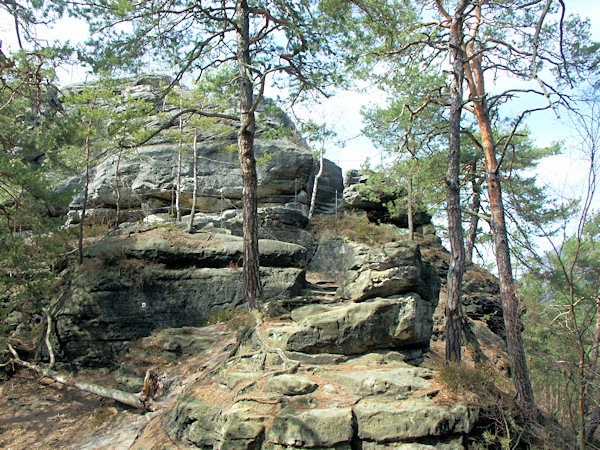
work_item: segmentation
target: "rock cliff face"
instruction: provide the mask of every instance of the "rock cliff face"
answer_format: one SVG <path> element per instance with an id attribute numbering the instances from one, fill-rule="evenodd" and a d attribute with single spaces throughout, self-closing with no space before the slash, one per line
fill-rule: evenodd
<path id="1" fill-rule="evenodd" d="M 441 404 L 433 399 L 439 391 L 432 370 L 417 367 L 429 345 L 433 325 L 432 316 L 438 300 L 440 279 L 432 266 L 422 260 L 418 244 L 404 240 L 369 246 L 340 238 L 336 240 L 318 239 L 312 259 L 301 245 L 275 240 L 263 240 L 259 243 L 266 304 L 270 313 L 258 332 L 270 346 L 284 352 L 289 361 L 283 361 L 275 351 L 263 355 L 258 334 L 247 342 L 237 358 L 227 359 L 236 335 L 220 326 L 201 326 L 214 312 L 241 307 L 240 237 L 207 226 L 192 235 L 170 226 L 130 225 L 88 248 L 83 269 L 72 280 L 55 309 L 57 343 L 63 357 L 78 364 L 117 365 L 118 387 L 138 392 L 147 368 L 160 369 L 164 388 L 157 400 L 165 405 L 165 413 L 150 420 L 161 432 L 140 432 L 138 448 L 160 446 L 172 441 L 183 447 L 247 449 L 324 448 L 462 448 L 467 446 L 480 421 L 480 408 L 459 403 Z M 326 254 L 344 255 L 336 267 Z M 216 363 L 219 371 L 210 372 Z"/>
<path id="2" fill-rule="evenodd" d="M 154 330 L 177 326 L 200 326 L 220 311 L 242 308 L 241 274 L 242 238 L 208 226 L 191 235 L 175 226 L 131 225 L 112 233 L 106 238 L 87 248 L 84 264 L 72 278 L 54 309 L 58 346 L 64 358 L 79 364 L 108 365 L 127 349 L 127 342 L 147 336 Z M 331 276 L 322 254 L 332 251 L 330 241 L 324 251 L 314 242 L 316 258 L 310 256 L 305 246 L 274 239 L 261 239 L 259 243 L 263 296 L 266 306 L 272 313 L 281 314 L 290 311 L 292 320 L 288 325 L 267 330 L 268 335 L 283 349 L 313 354 L 321 352 L 352 355 L 375 349 L 426 349 L 432 333 L 432 316 L 438 301 L 440 282 L 435 270 L 421 259 L 418 245 L 414 242 L 400 241 L 373 248 L 357 243 L 338 241 L 338 254 L 346 253 L 346 263 L 337 267 L 345 275 L 336 281 Z M 311 278 L 330 279 L 336 293 L 319 291 L 318 286 L 309 282 Z M 306 265 L 310 267 L 308 284 L 306 278 Z"/>
<path id="3" fill-rule="evenodd" d="M 130 448 L 165 448 L 173 446 L 231 449 L 353 448 L 457 449 L 467 447 L 477 433 L 481 418 L 479 408 L 465 403 L 440 401 L 433 371 L 419 366 L 429 348 L 447 257 L 424 212 L 418 220 L 421 243 L 409 241 L 399 233 L 383 244 L 368 244 L 322 231 L 305 216 L 315 168 L 311 153 L 293 131 L 275 140 L 268 131 L 282 125 L 290 130 L 289 120 L 282 116 L 278 120 L 264 120 L 257 144 L 257 156 L 271 155 L 259 167 L 260 258 L 265 320 L 250 334 L 244 318 L 237 331 L 209 323 L 223 316 L 243 317 L 241 215 L 238 209 L 241 189 L 235 155 L 222 150 L 235 141 L 235 127 L 225 124 L 229 131 L 216 137 L 206 133 L 202 136 L 200 192 L 193 234 L 160 212 L 170 209 L 177 145 L 171 142 L 153 142 L 119 164 L 122 206 L 144 221 L 123 223 L 103 239 L 87 248 L 83 266 L 65 275 L 64 291 L 51 310 L 57 326 L 53 344 L 58 357 L 76 366 L 102 366 L 114 369 L 118 388 L 139 391 L 146 369 L 160 371 L 161 389 L 156 398 L 163 412 L 150 417 Z M 110 156 L 95 168 L 91 186 L 92 214 L 114 214 L 116 159 Z M 474 275 L 465 277 L 467 297 L 473 300 L 464 308 L 474 319 L 488 317 L 494 287 L 493 279 Z M 356 172 L 348 177 L 344 196 L 349 210 L 358 210 L 381 223 L 384 199 L 365 198 L 357 185 L 365 182 Z M 343 187 L 340 169 L 326 161 L 326 175 L 320 180 L 317 211 L 329 213 Z M 191 197 L 190 151 L 184 152 L 183 205 L 189 208 Z M 132 90 L 151 99 L 156 91 L 142 83 Z M 71 221 L 78 221 L 79 198 L 72 203 Z"/>
<path id="4" fill-rule="evenodd" d="M 222 222 L 218 216 L 202 215 L 195 233 L 189 234 L 175 224 L 127 224 L 87 249 L 84 265 L 72 279 L 53 312 L 56 322 L 56 349 L 62 358 L 78 365 L 100 365 L 116 368 L 117 388 L 139 392 L 147 368 L 160 371 L 163 388 L 156 400 L 165 411 L 149 421 L 152 425 L 140 434 L 135 448 L 159 447 L 174 442 L 183 447 L 235 449 L 348 448 L 465 448 L 478 435 L 483 418 L 479 407 L 461 402 L 439 403 L 434 371 L 418 367 L 429 347 L 433 329 L 433 318 L 440 291 L 440 279 L 434 266 L 423 259 L 419 244 L 400 237 L 385 244 L 366 244 L 301 228 L 310 226 L 299 211 L 270 206 L 263 224 L 265 231 L 290 227 L 281 236 L 291 238 L 293 229 L 306 232 L 315 250 L 285 240 L 265 239 L 259 242 L 267 319 L 233 359 L 229 357 L 237 335 L 222 325 L 204 326 L 209 318 L 242 306 L 241 279 L 241 240 L 234 233 L 238 219 L 234 216 Z M 262 342 L 286 355 L 283 361 L 276 350 L 264 354 Z"/>
<path id="5" fill-rule="evenodd" d="M 88 215 L 99 220 L 114 220 L 118 202 L 123 213 L 119 221 L 136 220 L 152 214 L 173 212 L 177 179 L 178 156 L 181 152 L 181 206 L 184 214 L 189 213 L 192 201 L 193 181 L 193 130 L 197 133 L 199 176 L 198 196 L 196 210 L 208 213 L 240 208 L 242 195 L 241 174 L 236 152 L 237 134 L 237 123 L 223 119 L 215 119 L 213 123 L 199 128 L 184 123 L 181 132 L 182 138 L 161 134 L 146 145 L 131 150 L 111 151 L 91 170 L 90 177 Z M 311 152 L 297 132 L 291 120 L 267 98 L 257 110 L 257 129 L 254 150 L 258 161 L 259 201 L 262 206 L 285 205 L 307 210 L 315 174 L 318 169 Z M 329 161 L 325 162 L 325 175 L 321 178 L 317 198 L 317 211 L 327 211 L 335 202 L 336 190 L 341 198 L 343 187 L 341 169 Z M 146 76 L 125 81 L 119 94 L 155 104 L 161 91 L 159 83 L 164 80 Z M 77 194 L 70 206 L 69 218 L 72 223 L 78 223 L 83 201 L 83 188 L 77 188 Z M 74 178 L 69 183 L 70 187 L 82 186 L 83 178 Z M 156 107 L 156 114 L 167 106 Z M 150 126 L 157 126 L 161 119 L 157 119 Z M 183 88 L 181 95 L 187 95 Z M 170 107 L 176 112 L 176 105 Z"/>

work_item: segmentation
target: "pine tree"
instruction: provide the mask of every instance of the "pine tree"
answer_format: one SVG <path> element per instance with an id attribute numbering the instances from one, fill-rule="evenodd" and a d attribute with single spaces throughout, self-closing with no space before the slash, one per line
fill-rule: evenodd
<path id="1" fill-rule="evenodd" d="M 200 79 L 205 70 L 214 69 L 231 62 L 238 68 L 236 78 L 238 102 L 237 114 L 221 113 L 222 117 L 238 120 L 238 155 L 243 181 L 242 203 L 244 214 L 244 288 L 247 306 L 251 309 L 256 309 L 261 290 L 259 277 L 256 161 L 254 157 L 255 113 L 262 100 L 268 77 L 274 77 L 275 83 L 286 83 L 293 98 L 311 89 L 321 90 L 334 76 L 332 54 L 320 31 L 318 1 L 263 1 L 250 4 L 244 0 L 217 2 L 176 1 L 167 3 L 153 0 L 140 3 L 127 0 L 103 5 L 83 1 L 72 6 L 71 12 L 87 19 L 93 36 L 89 46 L 88 59 L 96 70 L 104 68 L 139 68 L 150 59 L 176 68 L 176 74 L 166 93 L 189 74 Z M 131 25 L 131 32 L 125 31 L 118 25 L 126 22 Z M 203 114 L 199 109 L 194 114 Z"/>

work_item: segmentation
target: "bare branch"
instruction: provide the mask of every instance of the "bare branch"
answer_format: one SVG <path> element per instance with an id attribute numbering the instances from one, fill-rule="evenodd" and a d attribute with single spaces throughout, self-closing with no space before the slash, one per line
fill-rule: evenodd
<path id="1" fill-rule="evenodd" d="M 552 3 L 552 0 L 547 0 L 544 8 L 539 18 L 533 40 L 533 50 L 531 66 L 531 74 L 532 78 L 536 80 L 540 86 L 544 94 L 547 99 L 550 106 L 553 110 L 558 118 L 559 116 L 558 111 L 555 109 L 545 85 L 539 77 L 538 73 L 537 58 L 539 41 L 539 37 L 543 23 Z"/>
<path id="2" fill-rule="evenodd" d="M 143 140 L 135 144 L 127 144 L 123 142 L 118 143 L 120 147 L 129 149 L 141 146 L 145 144 L 158 135 L 164 130 L 173 126 L 180 117 L 188 114 L 193 115 L 197 115 L 205 117 L 221 118 L 222 119 L 234 121 L 239 121 L 239 118 L 235 116 L 219 113 L 200 110 L 195 108 L 188 108 L 180 111 L 171 117 L 168 121 L 163 124 L 149 136 Z"/>

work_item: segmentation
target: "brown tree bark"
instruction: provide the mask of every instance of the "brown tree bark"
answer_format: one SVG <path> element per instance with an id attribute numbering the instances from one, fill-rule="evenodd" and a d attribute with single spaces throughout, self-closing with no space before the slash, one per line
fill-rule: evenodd
<path id="1" fill-rule="evenodd" d="M 80 265 L 83 264 L 83 241 L 84 235 L 85 217 L 87 210 L 88 199 L 89 195 L 90 171 L 91 144 L 90 140 L 90 136 L 92 124 L 92 119 L 89 119 L 87 129 L 87 133 L 85 141 L 86 162 L 85 165 L 85 181 L 83 201 L 79 225 L 78 244 L 78 261 Z"/>
<path id="2" fill-rule="evenodd" d="M 592 343 L 592 349 L 590 357 L 589 368 L 584 395 L 586 400 L 586 403 L 584 411 L 585 415 L 584 436 L 584 440 L 587 442 L 591 441 L 594 435 L 596 430 L 600 424 L 600 409 L 598 406 L 592 407 L 591 402 L 595 383 L 599 352 L 600 342 L 600 296 L 597 297 L 596 304 L 596 325 Z"/>
<path id="3" fill-rule="evenodd" d="M 516 295 L 512 271 L 500 176 L 499 177 L 494 136 L 486 96 L 481 56 L 474 47 L 475 40 L 471 39 L 465 50 L 468 63 L 465 67 L 465 75 L 469 88 L 474 111 L 481 134 L 481 141 L 485 158 L 492 230 L 495 246 L 497 267 L 499 275 L 501 291 L 501 298 L 505 327 L 507 348 L 513 372 L 513 379 L 517 394 L 517 400 L 525 410 L 535 414 L 536 410 L 533 391 L 525 356 L 519 320 L 519 303 Z M 477 35 L 478 27 L 476 24 L 471 31 L 473 37 Z M 477 6 L 476 11 L 478 19 L 481 20 L 481 7 Z"/>
<path id="4" fill-rule="evenodd" d="M 446 330 L 446 362 L 461 362 L 462 306 L 462 280 L 464 271 L 465 255 L 460 198 L 459 174 L 460 170 L 460 130 L 463 96 L 464 64 L 464 55 L 462 50 L 463 36 L 463 15 L 469 0 L 461 0 L 457 6 L 452 21 L 450 31 L 450 47 L 453 63 L 453 81 L 451 89 L 451 101 L 449 121 L 449 149 L 446 182 L 446 205 L 451 256 L 447 279 Z"/>
<path id="5" fill-rule="evenodd" d="M 479 212 L 481 204 L 481 187 L 483 179 L 476 176 L 476 168 L 477 162 L 473 162 L 471 166 L 471 171 L 472 175 L 471 177 L 472 191 L 471 214 L 468 233 L 467 234 L 465 256 L 465 263 L 467 266 L 472 264 L 479 219 Z"/>
<path id="6" fill-rule="evenodd" d="M 119 179 L 119 173 L 123 150 L 121 147 L 119 150 L 116 167 L 115 172 L 115 184 L 116 206 L 116 217 L 114 227 L 118 228 L 120 221 L 120 213 L 121 193 Z"/>
<path id="7" fill-rule="evenodd" d="M 407 218 L 409 234 L 409 238 L 411 241 L 414 240 L 414 234 L 415 230 L 414 221 L 414 198 L 413 181 L 412 166 L 408 178 L 408 199 Z"/>
<path id="8" fill-rule="evenodd" d="M 243 265 L 245 298 L 248 309 L 253 310 L 258 308 L 257 300 L 261 294 L 259 267 L 257 196 L 257 181 L 256 162 L 253 149 L 255 133 L 255 122 L 253 94 L 253 84 L 250 71 L 251 62 L 250 53 L 249 8 L 246 0 L 237 0 L 236 5 L 237 39 L 237 59 L 239 70 L 240 128 L 238 132 L 238 154 L 242 175 L 243 234 L 244 240 L 244 260 Z"/>

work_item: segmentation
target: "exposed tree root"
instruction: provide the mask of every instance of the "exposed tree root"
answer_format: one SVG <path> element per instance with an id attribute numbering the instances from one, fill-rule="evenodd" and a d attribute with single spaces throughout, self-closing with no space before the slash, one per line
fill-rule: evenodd
<path id="1" fill-rule="evenodd" d="M 260 368 L 264 371 L 267 361 L 268 354 L 275 354 L 281 359 L 283 368 L 281 373 L 292 373 L 300 366 L 300 362 L 292 359 L 288 357 L 284 350 L 270 345 L 267 338 L 264 334 L 262 327 L 264 322 L 262 313 L 256 311 L 251 311 L 250 315 L 254 320 L 254 324 L 246 326 L 236 337 L 236 342 L 224 360 L 217 364 L 207 372 L 206 377 L 214 375 L 225 366 L 233 361 L 238 361 L 245 357 L 260 357 Z M 252 336 L 256 336 L 260 349 L 256 352 L 249 352 L 237 354 L 243 343 L 247 341 Z M 264 376 L 271 376 L 281 371 L 267 372 Z M 261 376 L 259 379 L 265 377 Z"/>
<path id="2" fill-rule="evenodd" d="M 300 365 L 300 362 L 297 362 L 290 367 L 279 370 L 267 372 L 243 384 L 235 389 L 234 399 L 240 394 L 247 389 L 251 387 L 264 378 L 268 378 L 284 374 L 288 374 L 293 373 L 297 370 Z"/>
<path id="3" fill-rule="evenodd" d="M 255 327 L 256 335 L 260 345 L 260 349 L 262 357 L 261 364 L 261 368 L 264 368 L 266 360 L 268 354 L 273 353 L 278 355 L 282 362 L 283 369 L 285 370 L 286 366 L 294 367 L 294 371 L 300 366 L 300 362 L 289 358 L 285 352 L 281 349 L 270 345 L 267 338 L 264 334 L 262 327 L 264 320 L 263 316 L 260 312 L 255 312 Z"/>

